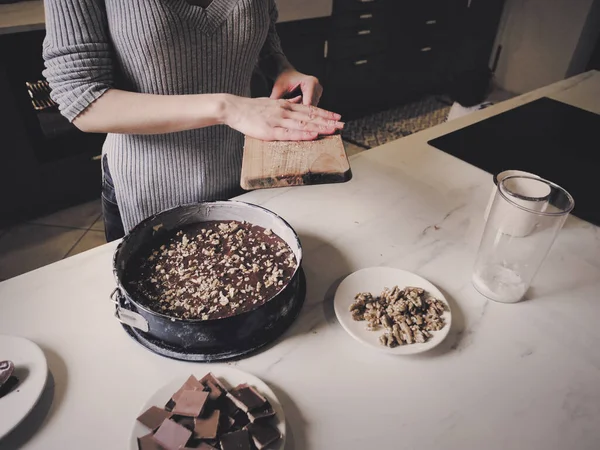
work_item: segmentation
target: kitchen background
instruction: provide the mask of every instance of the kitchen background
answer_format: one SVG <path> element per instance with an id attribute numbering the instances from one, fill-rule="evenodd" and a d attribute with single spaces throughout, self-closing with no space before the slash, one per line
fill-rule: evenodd
<path id="1" fill-rule="evenodd" d="M 448 84 L 463 72 L 472 68 L 491 67 L 495 73 L 494 88 L 489 100 L 498 102 L 591 69 L 599 69 L 600 0 L 413 0 L 409 1 L 377 0 L 277 0 L 280 13 L 278 29 L 286 55 L 299 70 L 317 76 L 325 88 L 322 106 L 342 114 L 349 124 L 343 135 L 349 155 L 437 124 L 445 119 L 451 103 L 445 94 Z M 0 0 L 0 205 L 0 281 L 105 243 L 100 206 L 100 154 L 104 135 L 82 134 L 61 117 L 48 97 L 42 75 L 41 45 L 44 35 L 43 3 L 38 0 L 11 2 Z M 253 82 L 253 96 L 268 95 L 269 86 L 258 72 Z"/>

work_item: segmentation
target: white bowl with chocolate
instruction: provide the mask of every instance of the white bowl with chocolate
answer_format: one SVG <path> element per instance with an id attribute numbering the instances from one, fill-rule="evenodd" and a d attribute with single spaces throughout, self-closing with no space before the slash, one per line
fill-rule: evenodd
<path id="1" fill-rule="evenodd" d="M 129 450 L 155 450 L 159 449 L 172 450 L 190 449 L 215 450 L 280 450 L 284 448 L 286 437 L 286 428 L 284 411 L 279 401 L 271 389 L 260 379 L 246 372 L 225 365 L 211 367 L 211 372 L 200 372 L 198 376 L 178 377 L 156 391 L 143 406 L 132 428 Z"/>
<path id="2" fill-rule="evenodd" d="M 113 266 L 117 287 L 116 293 L 117 317 L 145 338 L 185 351 L 225 354 L 229 351 L 236 353 L 259 347 L 271 341 L 270 331 L 289 314 L 300 284 L 301 245 L 297 235 L 290 225 L 274 213 L 256 205 L 233 201 L 221 201 L 180 206 L 160 213 L 143 221 L 126 236 L 115 252 Z"/>

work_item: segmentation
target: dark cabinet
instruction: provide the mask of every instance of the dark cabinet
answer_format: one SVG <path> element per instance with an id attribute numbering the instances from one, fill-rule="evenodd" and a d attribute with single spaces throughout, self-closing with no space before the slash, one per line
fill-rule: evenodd
<path id="1" fill-rule="evenodd" d="M 326 67 L 324 107 L 340 112 L 348 119 L 381 109 L 392 107 L 427 93 L 441 93 L 452 79 L 460 75 L 461 71 L 488 64 L 504 0 L 415 0 L 411 1 L 383 0 L 335 0 L 330 30 L 327 36 L 328 48 Z"/>
<path id="2" fill-rule="evenodd" d="M 100 196 L 101 172 L 99 157 L 104 139 L 104 135 L 82 133 L 61 116 L 55 107 L 36 109 L 31 97 L 33 93 L 26 84 L 42 80 L 43 64 L 41 50 L 44 30 L 0 36 L 0 134 L 2 138 L 0 145 L 0 205 L 0 223 L 13 222 L 49 213 L 58 209 L 94 199 Z"/>
<path id="3" fill-rule="evenodd" d="M 327 63 L 325 107 L 336 110 L 349 119 L 375 110 L 391 107 L 424 93 L 438 90 L 450 73 L 445 63 L 447 54 L 451 49 L 452 42 L 449 24 L 458 7 L 451 1 L 432 0 L 420 1 L 407 1 L 375 0 L 371 1 L 351 0 L 335 0 L 332 21 L 334 25 L 329 36 L 330 46 Z M 339 81 L 347 73 L 344 82 Z"/>
<path id="4" fill-rule="evenodd" d="M 298 70 L 318 77 L 324 86 L 323 107 L 341 113 L 346 120 L 378 110 L 395 106 L 428 93 L 443 93 L 451 81 L 465 70 L 488 65 L 502 10 L 504 0 L 334 0 L 332 17 L 281 23 L 277 27 L 286 56 Z"/>

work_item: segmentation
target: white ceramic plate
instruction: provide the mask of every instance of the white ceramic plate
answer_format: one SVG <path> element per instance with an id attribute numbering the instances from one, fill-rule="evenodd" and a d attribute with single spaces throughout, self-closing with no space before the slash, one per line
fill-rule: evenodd
<path id="1" fill-rule="evenodd" d="M 269 401 L 276 413 L 276 417 L 273 423 L 279 431 L 282 438 L 265 449 L 270 450 L 283 450 L 285 443 L 286 431 L 284 411 L 279 401 L 271 389 L 261 380 L 255 376 L 237 369 L 227 366 L 210 366 L 208 365 L 194 370 L 193 375 L 199 379 L 211 371 L 228 389 L 236 386 L 239 384 L 246 383 L 253 387 Z M 171 397 L 184 383 L 189 378 L 189 374 L 175 379 L 157 390 L 148 400 L 140 410 L 138 416 L 152 406 L 157 406 L 162 407 L 168 402 Z M 145 435 L 149 433 L 148 428 L 141 424 L 135 418 L 129 445 L 130 450 L 138 450 L 137 438 Z"/>
<path id="2" fill-rule="evenodd" d="M 395 355 L 409 355 L 424 352 L 436 346 L 442 342 L 449 332 L 451 323 L 451 312 L 447 301 L 439 290 L 432 284 L 423 278 L 413 273 L 394 268 L 384 267 L 373 267 L 357 271 L 345 278 L 337 289 L 334 299 L 334 309 L 339 322 L 350 335 L 358 341 L 376 350 Z M 379 337 L 384 333 L 383 329 L 375 331 L 369 331 L 365 321 L 354 321 L 348 309 L 354 301 L 356 294 L 363 292 L 370 292 L 374 295 L 379 295 L 385 287 L 392 288 L 397 285 L 401 288 L 408 287 L 419 287 L 425 290 L 432 296 L 446 303 L 448 309 L 442 316 L 447 324 L 441 330 L 433 332 L 430 340 L 424 343 L 418 343 L 390 348 L 383 345 L 379 342 Z"/>
<path id="3" fill-rule="evenodd" d="M 15 366 L 15 370 L 13 374 L 19 378 L 19 384 L 9 393 L 0 400 L 0 438 L 4 437 L 18 425 L 31 411 L 36 404 L 42 393 L 46 383 L 48 371 L 45 355 L 36 344 L 22 337 L 4 335 L 0 335 L 0 360 L 11 360 Z"/>

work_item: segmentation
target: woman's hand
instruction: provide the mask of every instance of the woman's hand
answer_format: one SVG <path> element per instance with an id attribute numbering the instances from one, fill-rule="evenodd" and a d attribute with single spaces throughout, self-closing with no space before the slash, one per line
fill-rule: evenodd
<path id="1" fill-rule="evenodd" d="M 339 121 L 340 115 L 312 106 L 301 105 L 295 102 L 281 99 L 277 100 L 265 98 L 249 98 L 233 96 L 226 96 L 223 123 L 249 136 L 266 141 L 289 141 L 314 140 L 320 135 L 330 135 L 343 128 L 344 124 Z"/>
<path id="2" fill-rule="evenodd" d="M 299 72 L 291 68 L 281 72 L 275 81 L 270 98 L 273 99 L 279 99 L 300 87 L 302 94 L 302 104 L 317 106 L 324 90 L 316 77 L 310 76 Z"/>

